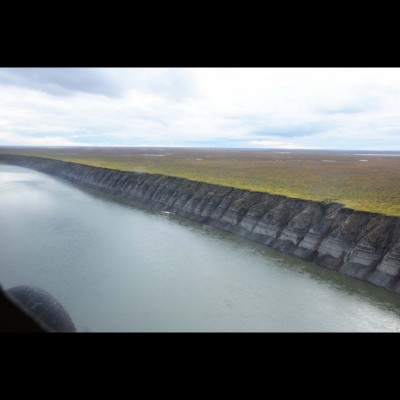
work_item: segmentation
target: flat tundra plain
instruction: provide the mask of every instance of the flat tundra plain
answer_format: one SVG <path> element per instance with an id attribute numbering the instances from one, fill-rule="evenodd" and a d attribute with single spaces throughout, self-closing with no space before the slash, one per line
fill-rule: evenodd
<path id="1" fill-rule="evenodd" d="M 352 209 L 395 216 L 400 216 L 400 152 L 356 151 L 342 151 L 258 149 L 169 148 L 139 147 L 65 147 L 61 148 L 49 147 L 45 148 L 1 147 L 0 154 L 16 154 L 43 157 L 114 169 L 160 174 L 185 178 L 192 180 L 297 198 L 340 203 Z"/>

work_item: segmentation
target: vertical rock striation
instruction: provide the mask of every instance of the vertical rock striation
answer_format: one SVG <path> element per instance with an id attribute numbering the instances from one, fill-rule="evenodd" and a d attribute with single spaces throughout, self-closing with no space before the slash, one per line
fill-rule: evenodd
<path id="1" fill-rule="evenodd" d="M 72 183 L 125 199 L 143 202 L 161 210 L 169 211 L 200 223 L 209 225 L 241 236 L 281 251 L 315 263 L 319 265 L 391 290 L 400 293 L 400 218 L 357 211 L 345 208 L 338 204 L 329 204 L 237 189 L 161 175 L 121 171 L 78 164 L 43 158 L 11 155 L 0 155 L 0 162 L 26 167 L 62 178 Z"/>

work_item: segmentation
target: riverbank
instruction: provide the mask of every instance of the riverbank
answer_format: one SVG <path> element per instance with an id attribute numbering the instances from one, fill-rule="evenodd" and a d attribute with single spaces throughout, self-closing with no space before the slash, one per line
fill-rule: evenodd
<path id="1" fill-rule="evenodd" d="M 400 218 L 365 212 L 355 211 L 337 204 L 287 198 L 288 197 L 238 189 L 154 174 L 121 171 L 43 158 L 11 155 L 0 155 L 0 162 L 26 167 L 64 179 L 72 183 L 125 199 L 143 202 L 161 210 L 171 212 L 195 221 L 227 231 L 319 265 L 385 288 L 400 294 Z"/>
<path id="2" fill-rule="evenodd" d="M 141 172 L 184 178 L 190 180 L 252 191 L 285 196 L 292 198 L 319 201 L 331 200 L 354 210 L 400 217 L 400 152 L 341 151 L 315 150 L 243 149 L 125 147 L 0 147 L 0 154 L 7 154 L 40 157 L 81 164 L 124 171 Z"/>

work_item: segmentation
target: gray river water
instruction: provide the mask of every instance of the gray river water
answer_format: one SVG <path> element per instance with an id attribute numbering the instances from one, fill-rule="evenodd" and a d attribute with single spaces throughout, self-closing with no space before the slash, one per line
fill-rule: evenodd
<path id="1" fill-rule="evenodd" d="M 347 277 L 221 231 L 138 205 L 134 206 L 116 202 L 101 196 L 81 190 L 58 179 L 28 169 L 0 164 L 0 281 L 4 289 L 23 284 L 38 286 L 54 295 L 64 306 L 80 331 L 284 331 L 400 331 L 400 296 L 369 284 Z"/>

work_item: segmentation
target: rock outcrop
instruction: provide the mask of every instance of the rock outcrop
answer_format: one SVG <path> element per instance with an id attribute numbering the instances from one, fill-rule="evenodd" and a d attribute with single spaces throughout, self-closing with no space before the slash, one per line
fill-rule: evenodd
<path id="1" fill-rule="evenodd" d="M 246 238 L 339 272 L 400 293 L 400 218 L 352 210 L 335 203 L 329 204 L 243 190 L 160 175 L 121 171 L 43 158 L 11 155 L 0 155 L 0 162 L 26 167 L 62 178 L 77 185 L 129 200 L 139 201 L 161 210 L 172 212 L 192 220 L 218 228 Z"/>

